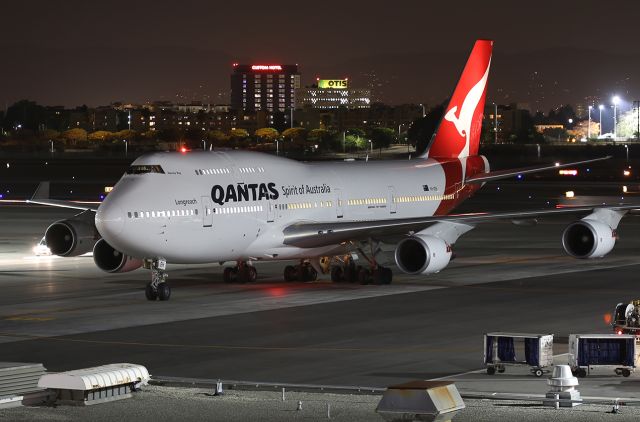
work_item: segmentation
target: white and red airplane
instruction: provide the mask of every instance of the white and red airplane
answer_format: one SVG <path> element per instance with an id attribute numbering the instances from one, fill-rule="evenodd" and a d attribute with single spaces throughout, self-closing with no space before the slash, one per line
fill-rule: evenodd
<path id="1" fill-rule="evenodd" d="M 384 246 L 390 245 L 399 271 L 411 274 L 432 274 L 444 269 L 452 259 L 452 246 L 460 236 L 482 222 L 500 219 L 525 219 L 543 215 L 572 212 L 592 213 L 566 227 L 562 237 L 565 251 L 578 258 L 601 257 L 611 251 L 616 241 L 615 230 L 624 213 L 632 206 L 591 207 L 494 213 L 450 214 L 453 209 L 489 181 L 587 162 L 490 172 L 487 158 L 478 155 L 479 143 L 493 41 L 477 40 L 436 133 L 426 153 L 418 159 L 391 161 L 304 163 L 265 154 L 241 151 L 224 152 L 150 153 L 135 160 L 104 201 L 94 208 L 48 198 L 48 187 L 42 184 L 30 202 L 85 210 L 73 218 L 53 223 L 45 232 L 46 243 L 55 255 L 76 256 L 93 250 L 95 265 L 107 272 L 126 272 L 142 267 L 152 270 L 152 279 L 145 290 L 148 300 L 168 300 L 171 293 L 166 277 L 166 263 L 193 264 L 235 262 L 223 272 L 225 281 L 254 281 L 257 275 L 253 262 L 272 260 L 301 260 L 299 265 L 285 267 L 285 280 L 314 280 L 319 270 L 328 270 L 327 262 L 331 262 L 331 280 L 391 283 L 392 271 L 378 262 Z M 368 262 L 365 267 L 356 267 L 351 256 L 359 256 Z"/>

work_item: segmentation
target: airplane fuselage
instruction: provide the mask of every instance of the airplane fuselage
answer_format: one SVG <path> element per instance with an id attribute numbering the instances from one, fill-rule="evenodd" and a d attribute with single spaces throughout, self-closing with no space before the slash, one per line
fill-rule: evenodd
<path id="1" fill-rule="evenodd" d="M 139 157 L 101 205 L 96 214 L 96 227 L 105 240 L 115 248 L 130 256 L 139 257 L 161 257 L 171 263 L 205 263 L 240 260 L 305 258 L 323 255 L 334 250 L 336 246 L 313 249 L 293 247 L 283 243 L 283 228 L 299 222 L 369 221 L 444 215 L 473 193 L 480 186 L 462 184 L 465 177 L 489 170 L 486 159 L 480 156 L 461 159 L 445 159 L 303 163 L 279 157 L 253 152 L 230 151 L 226 152 L 154 153 Z"/>

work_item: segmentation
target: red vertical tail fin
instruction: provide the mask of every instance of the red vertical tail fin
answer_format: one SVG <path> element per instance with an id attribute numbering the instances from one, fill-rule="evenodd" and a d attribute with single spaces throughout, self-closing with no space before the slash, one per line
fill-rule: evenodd
<path id="1" fill-rule="evenodd" d="M 486 92 L 487 82 L 491 60 L 493 41 L 487 40 L 477 40 L 470 55 L 453 94 L 445 110 L 444 115 L 424 157 L 451 158 L 461 158 L 477 155 L 479 146 Z"/>

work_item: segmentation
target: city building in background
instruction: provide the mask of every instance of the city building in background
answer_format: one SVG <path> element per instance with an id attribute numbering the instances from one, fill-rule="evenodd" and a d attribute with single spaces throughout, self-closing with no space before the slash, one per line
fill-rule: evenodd
<path id="1" fill-rule="evenodd" d="M 231 76 L 231 106 L 234 110 L 247 112 L 266 111 L 270 113 L 280 112 L 285 113 L 295 107 L 295 90 L 300 87 L 300 75 L 297 65 L 265 64 L 234 64 Z"/>
<path id="2" fill-rule="evenodd" d="M 343 79 L 318 79 L 316 85 L 309 87 L 301 88 L 296 90 L 296 108 L 301 109 L 308 108 L 325 110 L 336 109 L 341 107 L 349 109 L 360 109 L 369 108 L 371 104 L 371 91 L 368 89 L 355 89 L 349 86 L 350 82 L 347 78 Z"/>

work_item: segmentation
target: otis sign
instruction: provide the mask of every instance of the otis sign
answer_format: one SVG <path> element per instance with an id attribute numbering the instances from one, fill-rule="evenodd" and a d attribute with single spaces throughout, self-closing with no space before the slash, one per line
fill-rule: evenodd
<path id="1" fill-rule="evenodd" d="M 318 87 L 322 89 L 347 89 L 348 87 L 348 79 L 330 80 L 324 80 L 320 79 L 319 81 L 318 79 Z"/>
<path id="2" fill-rule="evenodd" d="M 278 199 L 279 195 L 275 183 L 271 182 L 269 183 L 235 184 L 230 184 L 225 187 L 218 185 L 213 185 L 211 192 L 211 197 L 214 202 L 220 205 L 223 205 L 228 202 L 233 202 L 252 201 L 269 199 L 273 200 Z"/>

